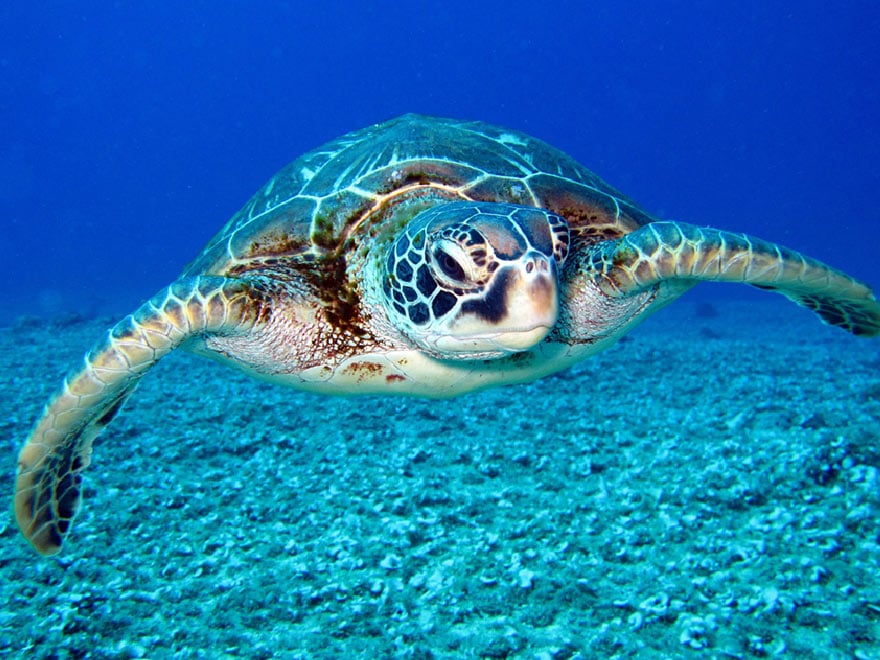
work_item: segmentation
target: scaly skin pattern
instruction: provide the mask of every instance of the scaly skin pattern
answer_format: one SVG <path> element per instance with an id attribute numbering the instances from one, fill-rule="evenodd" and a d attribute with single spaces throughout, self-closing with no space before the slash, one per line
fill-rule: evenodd
<path id="1" fill-rule="evenodd" d="M 669 280 L 713 281 L 749 284 L 760 288 L 777 291 L 797 303 L 813 310 L 828 324 L 842 328 L 856 335 L 873 336 L 880 334 L 880 310 L 870 287 L 816 260 L 784 247 L 748 235 L 668 221 L 652 223 L 619 239 L 600 244 L 592 251 L 586 276 L 596 281 L 604 293 L 613 297 L 629 296 L 634 292 L 649 289 Z"/>
<path id="2" fill-rule="evenodd" d="M 175 282 L 114 326 L 85 357 L 83 365 L 68 376 L 61 389 L 48 404 L 39 422 L 19 454 L 14 506 L 18 525 L 37 550 L 45 555 L 58 552 L 80 503 L 83 470 L 89 465 L 93 440 L 116 414 L 142 375 L 162 357 L 189 339 L 204 333 L 247 333 L 257 322 L 264 322 L 269 309 L 257 288 L 236 281 L 213 277 L 197 277 Z"/>

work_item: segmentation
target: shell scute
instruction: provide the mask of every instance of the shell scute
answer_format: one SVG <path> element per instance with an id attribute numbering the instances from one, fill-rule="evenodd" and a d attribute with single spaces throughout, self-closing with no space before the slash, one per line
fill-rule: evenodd
<path id="1" fill-rule="evenodd" d="M 312 248 L 309 233 L 313 217 L 318 203 L 313 199 L 305 197 L 296 197 L 281 205 L 277 205 L 269 210 L 263 212 L 262 216 L 251 215 L 251 222 L 260 221 L 260 231 L 249 231 L 246 225 L 229 233 L 227 241 L 228 253 L 240 259 L 250 259 L 300 254 Z"/>
<path id="2" fill-rule="evenodd" d="M 216 235 L 183 274 L 236 274 L 284 258 L 291 268 L 337 259 L 345 250 L 377 238 L 376 228 L 393 233 L 412 216 L 446 198 L 504 202 L 542 207 L 565 216 L 572 228 L 572 235 L 589 241 L 618 236 L 632 231 L 652 219 L 565 153 L 527 135 L 478 122 L 466 122 L 413 115 L 408 115 L 346 135 L 304 155 L 280 170 Z"/>
<path id="3" fill-rule="evenodd" d="M 565 217 L 569 222 L 573 243 L 591 243 L 601 240 L 612 239 L 634 230 L 653 219 L 621 195 L 603 184 L 601 188 L 591 185 L 587 188 L 593 194 L 585 195 L 585 184 L 552 174 L 540 173 L 530 178 L 528 184 L 537 200 L 537 205 Z"/>

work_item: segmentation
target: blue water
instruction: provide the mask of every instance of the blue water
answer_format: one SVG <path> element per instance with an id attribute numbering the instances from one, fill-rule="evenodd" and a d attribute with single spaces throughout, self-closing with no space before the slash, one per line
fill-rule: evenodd
<path id="1" fill-rule="evenodd" d="M 306 150 L 347 131 L 409 111 L 490 121 L 529 132 L 567 151 L 651 211 L 666 217 L 752 232 L 813 254 L 876 285 L 877 193 L 880 188 L 880 5 L 873 2 L 729 3 L 509 2 L 336 2 L 315 3 L 219 2 L 155 3 L 5 3 L 0 10 L 0 272 L 15 309 L 48 315 L 66 309 L 126 311 L 176 276 L 213 233 L 274 171 Z"/>

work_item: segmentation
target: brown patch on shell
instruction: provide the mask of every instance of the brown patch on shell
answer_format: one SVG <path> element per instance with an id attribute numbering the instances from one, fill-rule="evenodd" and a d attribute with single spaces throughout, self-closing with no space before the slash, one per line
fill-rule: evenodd
<path id="1" fill-rule="evenodd" d="M 303 241 L 292 238 L 288 233 L 277 230 L 271 230 L 257 240 L 252 241 L 249 246 L 249 255 L 272 255 L 295 254 L 303 250 L 304 245 Z"/>
<path id="2" fill-rule="evenodd" d="M 521 180 L 498 177 L 488 177 L 484 180 L 465 189 L 467 196 L 477 201 L 496 202 L 503 202 L 528 206 L 534 206 L 535 202 L 529 189 L 525 182 Z"/>
<path id="3" fill-rule="evenodd" d="M 360 297 L 355 284 L 348 279 L 345 255 L 339 254 L 321 259 L 314 267 L 302 270 L 308 285 L 317 295 L 321 302 L 327 322 L 333 327 L 358 338 L 363 338 L 371 336 L 366 327 L 365 319 L 361 315 Z"/>
<path id="4" fill-rule="evenodd" d="M 573 246 L 591 244 L 599 241 L 618 238 L 639 228 L 647 219 L 637 218 L 629 213 L 631 206 L 624 198 L 620 198 L 608 191 L 600 191 L 572 181 L 549 175 L 544 174 L 533 177 L 529 182 L 529 186 L 536 195 L 539 205 L 566 218 L 569 224 Z"/>

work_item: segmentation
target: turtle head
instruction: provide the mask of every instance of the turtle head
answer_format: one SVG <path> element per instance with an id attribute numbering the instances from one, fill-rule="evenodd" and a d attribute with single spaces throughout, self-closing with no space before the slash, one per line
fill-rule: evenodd
<path id="1" fill-rule="evenodd" d="M 542 209 L 497 203 L 456 202 L 435 206 L 414 217 L 390 247 L 383 265 L 382 279 L 384 300 L 391 322 L 422 349 L 440 358 L 492 358 L 529 349 L 544 339 L 556 322 L 558 310 L 558 274 L 568 252 L 569 236 L 568 225 L 563 218 Z"/>

